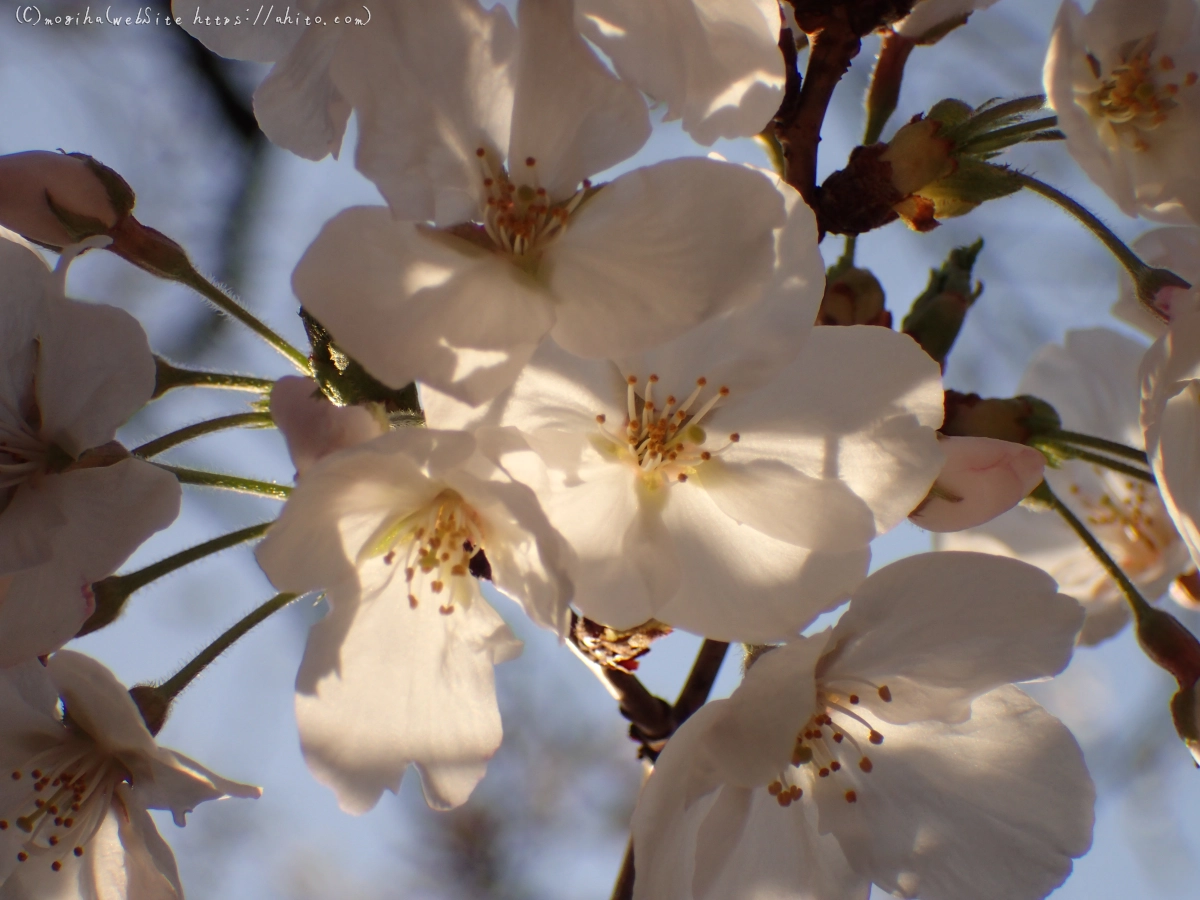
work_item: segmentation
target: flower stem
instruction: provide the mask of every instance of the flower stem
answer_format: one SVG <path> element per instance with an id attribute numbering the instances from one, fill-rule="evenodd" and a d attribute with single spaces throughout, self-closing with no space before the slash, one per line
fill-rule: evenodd
<path id="1" fill-rule="evenodd" d="M 201 436 L 223 430 L 241 427 L 273 427 L 273 420 L 269 412 L 250 412 L 225 416 L 200 422 L 169 433 L 133 449 L 130 454 L 146 460 L 171 448 Z"/>
<path id="2" fill-rule="evenodd" d="M 153 464 L 175 475 L 180 483 L 228 490 L 285 500 L 291 493 L 291 486 L 249 479 L 231 475 L 194 470 L 158 463 Z"/>
<path id="3" fill-rule="evenodd" d="M 260 623 L 295 600 L 299 595 L 292 593 L 280 593 L 264 603 L 248 614 L 227 630 L 203 650 L 173 676 L 156 688 L 157 692 L 163 700 L 169 703 L 206 668 L 239 639 Z"/>
<path id="4" fill-rule="evenodd" d="M 1057 442 L 1096 449 L 1115 455 L 1134 460 L 1143 464 L 1150 465 L 1146 452 L 1127 445 L 1086 434 L 1063 430 L 1053 432 L 1052 438 Z"/>
<path id="5" fill-rule="evenodd" d="M 247 376 L 185 369 L 176 366 L 161 357 L 155 356 L 157 371 L 156 386 L 153 398 L 157 398 L 174 388 L 193 386 L 261 393 L 269 392 L 274 384 L 273 380 Z"/>
<path id="6" fill-rule="evenodd" d="M 1158 485 L 1155 476 L 1150 472 L 1104 455 L 1095 453 L 1052 440 L 1036 441 L 1035 446 L 1039 445 L 1048 447 L 1053 453 L 1084 461 L 1107 468 L 1148 483 Z"/>
<path id="7" fill-rule="evenodd" d="M 1026 173 L 1006 168 L 1008 173 L 1025 187 L 1058 205 L 1091 231 L 1109 250 L 1127 271 L 1134 284 L 1139 301 L 1162 320 L 1166 318 L 1155 302 L 1158 291 L 1166 287 L 1189 288 L 1190 284 L 1170 271 L 1148 266 L 1097 217 L 1069 196 Z"/>
<path id="8" fill-rule="evenodd" d="M 265 533 L 273 522 L 264 522 L 222 535 L 187 549 L 133 572 L 110 576 L 92 585 L 92 589 L 96 600 L 96 610 L 84 624 L 77 637 L 90 633 L 111 624 L 121 612 L 125 603 L 133 593 L 160 578 L 201 559 L 237 545 L 256 539 Z"/>
<path id="9" fill-rule="evenodd" d="M 886 124 L 897 107 L 905 66 L 909 56 L 916 45 L 916 41 L 890 30 L 884 31 L 878 56 L 872 74 L 865 102 L 867 116 L 863 144 L 870 145 L 879 141 Z"/>
<path id="10" fill-rule="evenodd" d="M 305 374 L 311 374 L 311 366 L 307 356 L 288 342 L 234 299 L 214 285 L 189 266 L 183 271 L 174 273 L 174 279 L 191 288 L 222 310 L 245 325 L 261 337 L 278 352 L 285 357 L 300 371 Z"/>
<path id="11" fill-rule="evenodd" d="M 679 726 L 706 702 L 726 655 L 729 646 L 727 642 L 710 639 L 706 639 L 701 646 L 690 672 L 673 708 L 675 727 Z"/>
<path id="12" fill-rule="evenodd" d="M 1061 515 L 1066 522 L 1090 550 L 1104 569 L 1117 584 L 1130 606 L 1136 618 L 1140 617 L 1145 611 L 1153 609 L 1123 571 L 1089 530 L 1053 492 L 1044 480 L 1032 493 L 1031 496 L 1046 503 Z"/>

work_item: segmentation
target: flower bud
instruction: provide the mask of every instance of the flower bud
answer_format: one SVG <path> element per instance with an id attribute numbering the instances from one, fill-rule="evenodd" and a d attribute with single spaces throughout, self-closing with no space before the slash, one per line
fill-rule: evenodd
<path id="1" fill-rule="evenodd" d="M 901 330 L 913 338 L 944 370 L 946 358 L 956 339 L 969 309 L 982 293 L 982 284 L 971 285 L 971 275 L 974 264 L 984 242 L 980 239 L 972 245 L 952 250 L 942 268 L 931 271 L 928 287 L 914 302 L 911 309 L 902 322 Z"/>
<path id="2" fill-rule="evenodd" d="M 1200 768 L 1200 694 L 1197 690 L 1197 686 L 1195 684 L 1181 689 L 1171 698 L 1170 706 L 1172 717 L 1177 733 L 1191 754 L 1197 767 Z"/>
<path id="3" fill-rule="evenodd" d="M 966 436 L 989 437 L 1021 444 L 1028 443 L 1034 437 L 1053 433 L 1061 427 L 1061 421 L 1054 409 L 1046 402 L 1032 396 L 1021 396 L 1013 398 L 982 398 L 976 394 L 964 394 L 948 389 L 945 393 L 945 417 L 940 432 L 948 436 Z"/>
<path id="4" fill-rule="evenodd" d="M 890 165 L 892 183 L 900 195 L 907 196 L 915 193 L 928 184 L 953 172 L 957 165 L 953 157 L 954 143 L 939 134 L 942 130 L 942 123 L 934 119 L 918 116 L 898 130 L 880 159 Z"/>
<path id="5" fill-rule="evenodd" d="M 47 151 L 28 151 L 0 157 L 0 224 L 33 242 L 57 250 L 90 236 L 108 233 L 133 207 L 133 193 L 119 175 L 84 154 L 69 154 Z"/>
<path id="6" fill-rule="evenodd" d="M 927 530 L 937 532 L 953 532 L 975 527 L 993 519 L 1017 505 L 1042 481 L 1046 458 L 1037 450 L 1020 444 L 983 437 L 943 437 L 939 443 L 946 456 L 946 462 L 929 495 L 909 517 L 913 523 Z"/>
<path id="7" fill-rule="evenodd" d="M 842 267 L 836 266 L 828 271 L 825 291 L 817 317 L 817 325 L 874 325 L 891 328 L 892 323 L 891 313 L 885 308 L 885 295 L 880 283 L 869 270 L 848 266 Z"/>

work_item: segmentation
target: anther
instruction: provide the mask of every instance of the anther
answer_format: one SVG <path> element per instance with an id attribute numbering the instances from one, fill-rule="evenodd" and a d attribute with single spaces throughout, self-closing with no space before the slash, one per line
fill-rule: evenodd
<path id="1" fill-rule="evenodd" d="M 481 158 L 485 156 L 486 152 L 483 147 L 480 147 L 475 150 L 477 157 Z"/>
<path id="2" fill-rule="evenodd" d="M 525 165 L 529 167 L 536 165 L 536 159 L 533 157 L 527 157 L 525 161 Z"/>
<path id="3" fill-rule="evenodd" d="M 824 768 L 819 769 L 818 774 L 821 777 L 828 777 L 830 773 L 830 769 L 822 767 Z"/>
<path id="4" fill-rule="evenodd" d="M 1188 72 L 1184 80 L 1184 85 L 1189 87 L 1195 85 L 1200 78 L 1196 72 Z"/>
<path id="5" fill-rule="evenodd" d="M 870 773 L 873 769 L 873 765 L 870 759 L 864 756 L 859 763 L 859 768 L 866 773 Z"/>
<path id="6" fill-rule="evenodd" d="M 687 481 L 689 477 L 685 474 L 681 473 L 677 476 L 677 480 L 682 483 Z"/>
<path id="7" fill-rule="evenodd" d="M 430 585 L 430 587 L 433 593 L 440 593 L 444 587 L 444 583 L 442 581 L 438 581 L 434 580 Z"/>
<path id="8" fill-rule="evenodd" d="M 735 432 L 729 435 L 729 440 L 734 443 L 739 442 L 740 440 L 740 434 Z"/>
<path id="9" fill-rule="evenodd" d="M 701 451 L 700 457 L 702 461 L 709 461 L 711 458 L 711 453 L 707 451 Z"/>
<path id="10" fill-rule="evenodd" d="M 833 740 L 837 743 L 843 742 L 845 735 L 840 732 L 835 732 L 833 736 Z"/>
<path id="11" fill-rule="evenodd" d="M 831 771 L 836 772 L 840 770 L 842 766 L 840 762 L 835 760 L 830 763 L 830 767 Z"/>
<path id="12" fill-rule="evenodd" d="M 73 826 L 74 822 L 73 818 L 65 818 L 63 824 L 65 827 L 70 828 Z"/>
<path id="13" fill-rule="evenodd" d="M 723 397 L 727 397 L 730 393 L 730 389 L 726 386 L 720 387 L 718 392 L 719 396 Z"/>
<path id="14" fill-rule="evenodd" d="M 595 418 L 597 423 L 602 424 L 606 423 L 606 416 L 603 414 L 598 414 Z"/>
<path id="15" fill-rule="evenodd" d="M 20 862 L 24 862 L 28 860 L 28 854 L 23 851 L 17 853 L 17 860 Z"/>
<path id="16" fill-rule="evenodd" d="M 449 615 L 454 612 L 454 608 L 451 604 L 450 606 L 439 606 L 439 613 L 443 615 Z"/>
<path id="17" fill-rule="evenodd" d="M 860 697 L 855 694 L 851 694 L 848 699 L 851 704 L 858 704 L 860 701 Z"/>
<path id="18" fill-rule="evenodd" d="M 383 558 L 383 562 L 387 565 L 391 565 L 394 561 L 396 556 L 396 552 L 394 549 L 389 551 Z"/>
<path id="19" fill-rule="evenodd" d="M 877 731 L 871 730 L 869 734 L 869 740 L 871 744 L 879 745 L 883 743 L 883 735 Z"/>
<path id="20" fill-rule="evenodd" d="M 857 796 L 855 791 L 851 790 L 845 793 L 845 798 L 846 802 L 852 804 L 857 801 Z"/>
<path id="21" fill-rule="evenodd" d="M 408 596 L 409 606 L 413 609 L 417 608 L 419 603 L 418 598 L 414 594 L 410 593 Z"/>
<path id="22" fill-rule="evenodd" d="M 60 871 L 62 867 L 62 863 L 56 859 L 51 865 L 51 869 L 56 872 Z"/>
<path id="23" fill-rule="evenodd" d="M 11 776 L 12 780 L 16 781 L 21 779 L 21 773 L 18 771 L 14 771 Z"/>
<path id="24" fill-rule="evenodd" d="M 707 379 L 702 376 L 696 379 L 696 383 L 698 387 L 704 387 L 707 383 Z"/>
<path id="25" fill-rule="evenodd" d="M 892 702 L 892 695 L 887 685 L 883 685 L 878 690 L 879 697 L 885 702 Z"/>
<path id="26" fill-rule="evenodd" d="M 1165 71 L 1169 71 L 1175 69 L 1175 63 L 1171 56 L 1163 55 L 1160 60 L 1160 66 Z"/>
<path id="27" fill-rule="evenodd" d="M 0 831 L 7 830 L 9 826 L 7 820 L 0 820 Z"/>
<path id="28" fill-rule="evenodd" d="M 48 842 L 50 846 L 56 846 L 59 841 L 57 836 L 52 835 L 48 838 Z"/>
<path id="29" fill-rule="evenodd" d="M 767 789 L 770 796 L 778 796 L 783 789 L 782 785 L 779 781 L 770 782 Z"/>
<path id="30" fill-rule="evenodd" d="M 76 857 L 81 857 L 84 853 L 84 847 L 78 846 L 74 848 L 73 852 Z"/>
<path id="31" fill-rule="evenodd" d="M 36 769 L 32 771 L 31 776 L 33 778 L 36 780 L 41 780 L 43 774 L 38 770 Z"/>

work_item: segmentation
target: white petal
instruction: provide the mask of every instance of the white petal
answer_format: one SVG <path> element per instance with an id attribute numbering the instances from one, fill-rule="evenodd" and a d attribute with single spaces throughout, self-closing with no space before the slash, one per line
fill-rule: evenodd
<path id="1" fill-rule="evenodd" d="M 299 476 L 326 455 L 357 445 L 385 433 L 388 426 L 364 407 L 337 407 L 321 393 L 314 380 L 295 376 L 286 376 L 275 383 L 270 396 L 270 410 L 272 418 L 287 441 L 289 454 Z"/>
<path id="2" fill-rule="evenodd" d="M 831 778 L 815 780 L 821 828 L 835 835 L 854 869 L 897 896 L 927 900 L 1040 900 L 1065 880 L 1072 868 L 1072 858 L 1084 855 L 1091 843 L 1095 790 L 1071 732 L 1020 691 L 1008 685 L 974 700 L 971 718 L 959 724 L 930 723 L 885 727 L 885 744 L 872 752 L 873 770 L 868 774 L 849 767 Z M 856 791 L 857 802 L 847 804 L 844 793 L 848 786 Z"/>
<path id="3" fill-rule="evenodd" d="M 274 143 L 306 159 L 319 160 L 331 153 L 337 157 L 352 107 L 330 77 L 330 64 L 344 34 L 340 26 L 327 23 L 323 26 L 293 28 L 302 35 L 279 60 L 256 90 L 253 98 L 254 112 L 265 135 Z"/>
<path id="4" fill-rule="evenodd" d="M 818 248 L 815 216 L 794 189 L 769 173 L 769 177 L 784 198 L 787 220 L 775 233 L 775 270 L 759 301 L 732 310 L 719 317 L 706 320 L 679 337 L 642 354 L 622 356 L 617 360 L 623 374 L 637 376 L 643 386 L 652 373 L 659 377 L 656 390 L 659 399 L 672 395 L 682 399 L 690 394 L 701 375 L 713 386 L 726 385 L 737 396 L 764 384 L 799 353 L 812 329 L 823 295 L 825 267 Z"/>
<path id="5" fill-rule="evenodd" d="M 356 582 L 359 552 L 380 526 L 422 509 L 445 487 L 440 480 L 445 471 L 467 460 L 474 449 L 474 441 L 467 434 L 412 428 L 393 432 L 330 457 L 309 471 L 286 503 L 282 514 L 256 549 L 257 561 L 278 589 L 301 593 Z"/>
<path id="6" fill-rule="evenodd" d="M 1149 266 L 1167 268 L 1194 286 L 1190 289 L 1174 288 L 1163 288 L 1156 294 L 1155 304 L 1169 317 L 1200 305 L 1200 229 L 1193 227 L 1165 227 L 1151 230 L 1140 236 L 1130 247 Z M 1119 275 L 1120 283 L 1119 298 L 1110 310 L 1114 316 L 1155 339 L 1166 333 L 1168 325 L 1147 309 L 1136 297 L 1132 281 L 1123 270 Z"/>
<path id="7" fill-rule="evenodd" d="M 689 482 L 668 487 L 669 496 L 663 516 L 679 562 L 681 578 L 668 602 L 660 601 L 654 616 L 672 625 L 711 638 L 734 641 L 771 642 L 793 637 L 823 612 L 840 605 L 866 574 L 870 555 L 866 543 L 845 553 L 827 553 L 808 550 L 769 536 L 735 520 L 716 501 L 705 482 Z"/>
<path id="8" fill-rule="evenodd" d="M 53 655 L 47 663 L 47 672 L 57 687 L 72 720 L 105 751 L 117 755 L 127 755 L 134 758 L 155 756 L 157 748 L 137 708 L 124 685 L 100 662 L 74 651 L 63 650 Z"/>
<path id="9" fill-rule="evenodd" d="M 411 763 L 420 771 L 427 801 L 434 808 L 449 808 L 465 802 L 501 741 L 501 724 L 494 694 L 493 665 L 510 657 L 518 644 L 502 621 L 480 595 L 448 615 L 440 614 L 436 600 L 425 598 L 412 609 L 403 579 L 395 578 L 383 592 L 361 598 L 331 593 L 331 614 L 313 628 L 297 680 L 296 711 L 304 756 L 316 778 L 332 788 L 345 811 L 358 814 L 374 807 L 384 789 L 397 791 L 404 771 Z"/>
<path id="10" fill-rule="evenodd" d="M 155 388 L 156 368 L 145 333 L 135 317 L 115 307 L 60 300 L 49 307 L 41 330 L 37 378 L 37 398 L 42 417 L 41 435 L 73 456 L 114 439 L 115 430 L 148 401 Z"/>
<path id="11" fill-rule="evenodd" d="M 850 606 L 835 628 L 830 646 L 837 648 L 824 663 L 821 678 L 831 684 L 856 682 L 888 686 L 892 700 L 885 702 L 871 690 L 862 690 L 863 704 L 885 721 L 902 723 L 922 719 L 965 721 L 973 698 L 999 685 L 1048 677 L 1059 673 L 1070 660 L 1084 613 L 1075 599 L 1056 593 L 1054 581 L 1041 570 L 1013 560 L 983 554 L 943 552 L 908 557 L 876 571 L 853 595 Z"/>
<path id="12" fill-rule="evenodd" d="M 85 868 L 84 883 L 95 893 L 87 895 L 97 900 L 182 900 L 183 892 L 173 854 L 159 833 L 148 813 L 134 801 L 123 784 L 118 788 L 109 811 L 96 834 L 85 849 L 83 864 Z"/>
<path id="13" fill-rule="evenodd" d="M 574 26 L 571 4 L 557 0 L 521 0 L 518 10 L 518 50 L 509 165 L 514 182 L 544 187 L 552 201 L 570 197 L 584 178 L 608 168 L 633 155 L 648 139 L 652 128 L 645 102 L 634 87 L 617 79 L 580 37 Z M 536 161 L 534 166 L 525 165 L 528 158 Z"/>
<path id="14" fill-rule="evenodd" d="M 185 826 L 186 815 L 191 812 L 202 802 L 232 797 L 255 799 L 261 796 L 263 790 L 255 786 L 231 781 L 209 770 L 190 758 L 173 750 L 159 748 L 147 769 L 135 771 L 132 794 L 138 804 L 146 808 L 171 810 L 176 826 Z M 145 779 L 138 775 L 149 775 Z"/>
<path id="15" fill-rule="evenodd" d="M 941 532 L 959 531 L 977 526 L 993 519 L 1015 506 L 1042 481 L 1046 458 L 1034 448 L 1005 441 L 978 437 L 946 437 L 938 444 L 948 458 L 936 481 L 934 492 L 922 506 L 910 516 L 912 522 L 930 531 Z M 950 496 L 938 496 L 938 489 Z"/>
<path id="16" fill-rule="evenodd" d="M 898 524 L 926 495 L 944 461 L 933 429 L 941 424 L 944 403 L 939 368 L 909 337 L 873 326 L 815 328 L 799 357 L 769 384 L 743 398 L 734 397 L 713 412 L 707 431 L 739 434 L 742 440 L 723 452 L 721 459 L 731 464 L 763 459 L 781 462 L 810 477 L 842 480 L 873 512 L 875 533 L 883 533 Z M 822 522 L 820 509 L 796 509 L 792 515 Z M 822 545 L 846 544 L 862 535 L 831 535 Z M 845 520 L 855 521 L 852 509 Z"/>
<path id="17" fill-rule="evenodd" d="M 113 573 L 152 533 L 167 527 L 179 514 L 181 490 L 174 476 L 139 459 L 127 459 L 110 466 L 73 470 L 44 480 L 41 500 L 60 512 L 65 522 L 52 536 L 48 561 L 11 574 L 6 590 L 0 587 L 0 667 L 54 651 L 72 637 L 95 608 L 89 585 Z"/>
<path id="18" fill-rule="evenodd" d="M 397 218 L 449 226 L 478 216 L 483 196 L 483 174 L 475 151 L 482 146 L 502 156 L 509 144 L 517 31 L 502 4 L 485 11 L 475 0 L 441 0 L 435 3 L 397 3 L 371 8 L 376 19 L 343 44 L 332 65 L 333 79 L 355 110 L 359 136 L 355 166 L 378 186 Z"/>
<path id="19" fill-rule="evenodd" d="M 964 19 L 975 11 L 991 6 L 997 0 L 919 0 L 914 5 L 911 13 L 893 27 L 897 33 L 916 39 L 939 27 L 959 19 Z"/>
<path id="20" fill-rule="evenodd" d="M 417 379 L 474 405 L 495 396 L 514 379 L 554 320 L 549 298 L 507 260 L 452 237 L 423 231 L 410 224 L 393 221 L 385 208 L 359 207 L 346 210 L 327 223 L 301 260 L 293 274 L 293 287 L 302 304 L 329 329 L 341 348 L 389 386 L 397 389 Z"/>
<path id="21" fill-rule="evenodd" d="M 757 298 L 772 274 L 773 230 L 784 225 L 783 198 L 767 178 L 747 168 L 707 159 L 675 159 L 625 174 L 604 187 L 573 215 L 564 235 L 548 249 L 544 263 L 551 292 L 561 301 L 553 336 L 565 349 L 584 357 L 614 357 L 636 353 L 681 334 L 692 325 Z"/>
<path id="22" fill-rule="evenodd" d="M 731 4 L 713 0 L 674 0 L 650 4 L 629 0 L 579 0 L 578 13 L 584 33 L 612 59 L 618 73 L 667 106 L 666 121 L 682 118 L 683 128 L 701 144 L 709 145 L 719 138 L 749 137 L 763 130 L 780 105 L 784 80 L 783 61 L 778 45 L 781 22 L 778 4 L 770 0 Z"/>

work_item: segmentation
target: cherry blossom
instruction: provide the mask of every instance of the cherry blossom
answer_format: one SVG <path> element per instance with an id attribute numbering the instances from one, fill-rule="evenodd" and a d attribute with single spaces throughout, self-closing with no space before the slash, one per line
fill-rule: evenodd
<path id="1" fill-rule="evenodd" d="M 185 816 L 201 802 L 228 797 L 258 798 L 261 789 L 222 778 L 185 756 L 156 744 L 128 692 L 103 665 L 81 654 L 63 650 L 51 657 L 45 667 L 36 661 L 0 671 L 0 707 L 5 725 L 0 745 L 5 776 L 0 787 L 0 896 L 14 900 L 109 898 L 116 900 L 182 900 L 183 894 L 173 855 L 146 810 L 171 810 L 176 826 L 185 825 Z"/>
<path id="2" fill-rule="evenodd" d="M 584 34 L 610 57 L 618 73 L 666 106 L 664 121 L 681 119 L 683 128 L 700 144 L 710 145 L 719 138 L 751 137 L 763 130 L 781 104 L 784 84 L 784 62 L 778 46 L 781 24 L 778 0 L 743 0 L 734 3 L 709 0 L 670 0 L 652 5 L 632 0 L 577 0 L 576 15 Z"/>
<path id="3" fill-rule="evenodd" d="M 331 612 L 312 629 L 297 680 L 296 711 L 304 755 L 316 778 L 334 789 L 344 810 L 357 814 L 373 807 L 384 789 L 396 790 L 409 763 L 419 769 L 429 805 L 442 809 L 466 801 L 502 738 L 492 667 L 518 655 L 522 646 L 481 593 L 476 576 L 490 578 L 498 588 L 516 598 L 538 623 L 562 633 L 566 626 L 571 588 L 563 573 L 565 551 L 528 488 L 511 482 L 478 449 L 495 450 L 519 439 L 512 430 L 492 429 L 471 435 L 408 427 L 330 455 L 302 473 L 301 481 L 256 553 L 261 566 L 281 591 L 324 590 Z"/>
<path id="4" fill-rule="evenodd" d="M 118 212 L 104 185 L 89 162 L 71 155 L 46 151 L 29 151 L 0 156 L 0 224 L 30 240 L 49 247 L 60 248 L 75 242 L 53 208 L 78 221 L 93 221 L 100 231 L 117 224 Z"/>
<path id="5" fill-rule="evenodd" d="M 1200 21 L 1194 0 L 1149 0 L 1133 3 L 1122 0 L 1098 0 L 1086 16 L 1074 0 L 1065 0 L 1060 10 L 1045 64 L 1044 77 L 1047 96 L 1058 117 L 1058 126 L 1067 136 L 1067 149 L 1092 180 L 1126 213 L 1169 222 L 1200 222 L 1200 175 L 1194 165 L 1194 148 L 1200 136 Z"/>
<path id="6" fill-rule="evenodd" d="M 661 755 L 634 811 L 635 900 L 803 896 L 812 900 L 867 899 L 871 883 L 899 896 L 927 900 L 1038 900 L 1062 883 L 1091 842 L 1094 790 L 1079 748 L 1068 730 L 1011 683 L 1054 676 L 1068 664 L 1083 612 L 1042 572 L 1015 561 L 979 554 L 949 553 L 913 556 L 879 570 L 855 591 L 848 610 L 833 629 L 791 642 L 758 658 L 730 699 L 711 701 L 677 731 Z"/>
<path id="7" fill-rule="evenodd" d="M 1080 460 L 1069 460 L 1044 474 L 1052 490 L 1087 526 L 1135 584 L 1150 599 L 1160 598 L 1189 565 L 1187 552 L 1154 485 Z M 1033 395 L 1050 403 L 1062 418 L 1063 428 L 1142 448 L 1136 375 L 1145 349 L 1139 342 L 1102 328 L 1068 332 L 1064 345 L 1048 345 L 1033 358 L 1020 384 L 1019 393 Z M 1080 640 L 1088 645 L 1111 637 L 1128 622 L 1128 609 L 1119 589 L 1089 551 L 1056 512 L 1019 507 L 976 529 L 940 537 L 940 548 L 974 550 L 1013 556 L 1044 569 L 1058 581 L 1061 589 L 1083 603 L 1088 616 Z"/>
<path id="8" fill-rule="evenodd" d="M 66 269 L 78 248 L 65 251 L 57 271 L 52 274 L 36 251 L 7 232 L 0 234 L 0 321 L 0 448 L 0 667 L 54 651 L 73 636 L 95 607 L 90 585 L 115 571 L 150 534 L 169 525 L 178 513 L 182 493 L 174 476 L 130 455 L 114 438 L 116 429 L 152 396 L 156 366 L 139 323 L 127 313 L 114 307 L 73 301 L 64 296 Z"/>
<path id="9" fill-rule="evenodd" d="M 916 524 L 930 531 L 945 532 L 959 531 L 980 525 L 993 519 L 1012 508 L 1029 494 L 1042 480 L 1046 458 L 1036 449 L 1011 442 L 981 437 L 943 437 L 940 446 L 948 458 L 928 498 L 908 517 Z"/>
<path id="10" fill-rule="evenodd" d="M 772 285 L 758 304 L 732 313 L 657 349 L 615 363 L 575 358 L 550 342 L 544 343 L 512 387 L 488 406 L 472 409 L 428 389 L 424 394 L 427 419 L 437 427 L 513 426 L 521 429 L 532 452 L 516 449 L 500 460 L 505 469 L 534 489 L 551 521 L 576 551 L 575 602 L 588 617 L 622 630 L 653 618 L 715 639 L 761 641 L 789 637 L 843 598 L 865 574 L 871 540 L 903 519 L 923 499 L 944 461 L 933 430 L 943 415 L 939 367 L 908 337 L 873 326 L 811 328 L 823 292 L 811 213 L 802 203 L 795 203 L 788 226 L 780 230 L 780 254 Z"/>
<path id="11" fill-rule="evenodd" d="M 1145 444 L 1167 510 L 1189 552 L 1194 565 L 1200 566 L 1200 458 L 1197 452 L 1197 442 L 1200 437 L 1200 331 L 1200 309 L 1188 309 L 1174 317 L 1169 331 L 1155 343 L 1147 353 L 1141 367 L 1142 389 L 1141 424 L 1145 434 Z"/>

